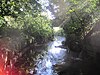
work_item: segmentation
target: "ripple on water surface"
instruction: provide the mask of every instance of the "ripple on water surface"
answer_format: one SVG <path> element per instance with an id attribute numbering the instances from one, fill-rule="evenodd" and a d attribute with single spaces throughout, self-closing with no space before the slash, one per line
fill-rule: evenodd
<path id="1" fill-rule="evenodd" d="M 37 66 L 36 69 L 37 71 L 36 75 L 56 75 L 58 74 L 54 71 L 53 66 L 53 65 L 64 62 L 64 58 L 66 54 L 66 49 L 65 49 L 58 47 L 55 46 L 61 46 L 62 45 L 62 41 L 66 40 L 65 39 L 64 37 L 59 36 L 55 36 L 55 40 L 52 42 L 48 43 L 48 48 L 47 52 L 43 57 L 43 59 L 39 59 L 41 60 L 37 62 Z"/>

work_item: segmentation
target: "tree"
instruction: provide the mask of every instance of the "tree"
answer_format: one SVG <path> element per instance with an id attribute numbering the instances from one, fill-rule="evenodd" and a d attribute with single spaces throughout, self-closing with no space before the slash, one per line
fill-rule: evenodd
<path id="1" fill-rule="evenodd" d="M 14 51 L 15 54 L 18 54 L 19 57 L 15 65 L 17 65 L 16 67 L 28 69 L 28 70 L 34 66 L 34 60 L 36 56 L 35 54 L 34 47 L 37 44 L 43 43 L 49 41 L 47 40 L 51 39 L 53 33 L 52 30 L 51 25 L 51 21 L 46 17 L 41 15 L 42 10 L 41 5 L 38 1 L 39 0 L 15 0 L 17 1 L 13 0 L 1 0 L 0 3 L 1 3 L 0 10 L 0 35 L 2 38 L 6 37 L 10 39 L 9 42 L 11 43 L 10 46 L 11 47 L 14 49 L 10 50 L 11 54 Z M 21 56 L 19 55 L 22 54 Z M 14 58 L 10 59 L 11 60 Z M 26 64 L 28 63 L 29 65 Z M 27 67 L 28 66 L 30 67 Z"/>
<path id="2" fill-rule="evenodd" d="M 19 16 L 17 15 L 23 12 L 24 14 L 25 11 L 29 12 L 31 10 L 35 12 L 37 11 L 35 10 L 39 10 L 41 6 L 40 5 L 38 2 L 38 0 L 33 0 L 35 1 L 31 0 L 15 0 L 17 1 L 13 0 L 1 0 L 0 3 L 1 7 L 0 5 L 0 16 L 3 16 L 1 17 L 6 16 L 13 16 L 14 17 Z"/>

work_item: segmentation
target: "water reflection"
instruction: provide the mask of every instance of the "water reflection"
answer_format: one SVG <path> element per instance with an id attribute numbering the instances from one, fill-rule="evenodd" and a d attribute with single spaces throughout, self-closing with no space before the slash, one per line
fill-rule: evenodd
<path id="1" fill-rule="evenodd" d="M 39 59 L 39 61 L 37 63 L 37 67 L 35 68 L 36 72 L 36 75 L 56 75 L 58 74 L 54 71 L 53 66 L 54 65 L 58 63 L 60 63 L 64 62 L 64 57 L 66 54 L 66 49 L 60 48 L 55 46 L 61 46 L 62 45 L 62 41 L 66 40 L 65 39 L 64 37 L 59 36 L 55 36 L 55 41 L 48 43 L 48 48 L 47 52 L 43 57 L 43 59 Z"/>

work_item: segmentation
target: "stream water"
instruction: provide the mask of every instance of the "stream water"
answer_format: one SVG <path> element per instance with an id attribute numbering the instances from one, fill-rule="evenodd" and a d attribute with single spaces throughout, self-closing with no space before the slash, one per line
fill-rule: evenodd
<path id="1" fill-rule="evenodd" d="M 42 59 L 38 59 L 37 63 L 36 61 L 36 65 L 37 65 L 35 69 L 36 73 L 35 75 L 58 75 L 56 71 L 54 69 L 53 65 L 60 64 L 58 63 L 63 63 L 65 59 L 66 55 L 66 49 L 60 47 L 58 47 L 62 45 L 62 41 L 65 41 L 65 38 L 61 36 L 55 36 L 55 40 L 51 42 L 50 41 L 47 45 L 47 52 L 43 55 Z"/>

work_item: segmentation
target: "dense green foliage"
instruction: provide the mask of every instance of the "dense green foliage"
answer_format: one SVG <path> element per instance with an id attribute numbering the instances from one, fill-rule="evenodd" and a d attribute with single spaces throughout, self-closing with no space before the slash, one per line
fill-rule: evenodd
<path id="1" fill-rule="evenodd" d="M 25 15 L 25 12 L 30 12 L 30 9 L 31 11 L 36 13 L 38 9 L 39 11 L 41 7 L 41 6 L 38 2 L 38 0 L 33 0 L 35 1 L 31 0 L 15 0 L 17 1 L 13 0 L 1 0 L 0 3 L 0 16 L 3 16 L 1 17 L 6 16 L 10 16 L 17 17 L 18 15 L 19 14 L 24 13 Z"/>
<path id="2" fill-rule="evenodd" d="M 61 26 L 65 25 L 64 28 L 66 35 L 67 33 L 70 34 L 75 34 L 79 32 L 79 35 L 82 36 L 83 36 L 83 33 L 85 29 L 89 28 L 89 26 L 90 26 L 98 20 L 100 15 L 99 12 L 100 14 L 100 7 L 99 9 L 100 3 L 100 1 L 98 0 L 83 0 L 85 1 L 81 0 L 62 0 L 64 1 L 58 0 L 49 0 L 49 5 L 47 7 L 52 13 L 55 17 L 55 19 L 53 21 L 54 24 L 57 24 L 59 25 L 58 26 L 63 25 Z M 57 25 L 55 25 L 56 27 Z"/>
<path id="3" fill-rule="evenodd" d="M 22 33 L 19 34 L 23 34 L 25 37 L 25 38 L 30 40 L 30 38 L 35 38 L 35 40 L 39 40 L 39 39 L 43 40 L 45 37 L 45 39 L 50 38 L 52 34 L 52 30 L 50 20 L 48 20 L 45 16 L 41 16 L 41 10 L 42 10 L 41 6 L 38 2 L 37 0 L 20 0 L 22 1 L 18 0 L 17 1 L 11 0 L 2 0 L 1 3 L 1 7 L 0 12 L 1 10 L 0 14 L 1 12 L 0 17 L 1 15 L 0 22 L 1 35 L 2 34 L 6 36 L 12 35 L 11 34 L 11 28 L 12 30 L 16 29 Z"/>
<path id="4" fill-rule="evenodd" d="M 48 5 L 48 8 L 52 13 L 55 17 L 55 19 L 53 21 L 53 25 L 58 26 L 64 27 L 63 28 L 66 35 L 66 37 L 68 40 L 67 39 L 67 44 L 69 43 L 71 50 L 74 46 L 74 48 L 76 51 L 78 47 L 79 50 L 79 44 L 83 39 L 84 41 L 84 39 L 87 34 L 93 27 L 97 21 L 98 20 L 100 19 L 100 0 L 49 0 L 49 2 L 50 8 Z M 77 48 L 75 47 L 76 45 L 77 47 Z"/>
<path id="5" fill-rule="evenodd" d="M 68 34 L 75 34 L 77 36 L 85 36 L 83 35 L 84 33 L 84 32 L 86 29 L 89 30 L 90 23 L 92 23 L 92 16 L 89 14 L 85 12 L 84 13 L 80 13 L 75 11 L 76 12 L 71 13 L 71 15 L 70 19 L 69 19 L 67 24 L 65 25 L 64 29 L 67 33 Z"/>
<path id="6" fill-rule="evenodd" d="M 70 0 L 69 3 L 70 3 L 69 10 L 67 14 L 69 14 L 69 18 L 70 17 L 64 28 L 65 28 L 65 31 L 70 34 L 78 34 L 80 36 L 84 33 L 85 35 L 84 29 L 86 32 L 86 28 L 90 28 L 88 27 L 91 26 L 91 24 L 95 22 L 96 19 L 97 21 L 98 15 L 95 15 L 93 14 L 99 11 L 97 6 L 98 0 L 94 0 L 96 1 L 92 0 L 78 1 L 74 0 Z"/>
<path id="7" fill-rule="evenodd" d="M 76 1 L 78 0 L 67 0 L 65 1 L 69 2 L 68 12 L 66 13 L 68 17 L 67 19 L 68 19 L 65 24 L 63 28 L 64 28 L 65 34 L 67 35 L 67 39 L 68 39 L 67 43 L 70 49 L 73 50 L 79 51 L 82 50 L 82 42 L 83 44 L 82 40 L 84 40 L 84 39 L 87 34 L 92 28 L 94 24 L 94 22 L 95 24 L 98 19 L 99 21 L 99 15 L 100 17 L 99 11 L 100 13 L 99 9 L 99 5 L 98 7 L 99 1 L 100 0 L 94 0 L 96 1 L 92 0 L 83 0 L 85 1 L 81 0 Z"/>
<path id="8" fill-rule="evenodd" d="M 67 35 L 68 41 L 66 42 L 70 43 L 68 45 L 70 49 L 72 49 L 80 51 L 81 50 L 80 46 L 81 48 L 80 44 L 86 35 L 91 29 L 93 27 L 93 23 L 95 23 L 98 19 L 99 21 L 100 13 L 99 15 L 100 11 L 100 0 L 49 0 L 48 4 L 46 5 L 45 3 L 44 7 L 45 11 L 50 10 L 55 18 L 55 19 L 51 21 L 45 16 L 41 15 L 41 12 L 43 12 L 42 6 L 39 2 L 39 0 L 1 0 L 0 3 L 0 38 L 7 37 L 9 37 L 12 44 L 14 44 L 11 46 L 14 46 L 15 50 L 19 52 L 19 57 L 17 61 L 14 65 L 21 68 L 28 69 L 28 70 L 34 67 L 34 61 L 37 54 L 35 51 L 36 48 L 42 45 L 38 45 L 41 44 L 48 41 L 48 40 L 52 39 L 53 32 L 51 22 L 56 26 L 57 23 L 59 25 L 57 26 L 62 26 L 64 30 L 64 32 L 61 29 L 57 31 L 57 35 L 61 35 L 64 33 Z M 63 32 L 60 34 L 59 33 L 59 32 Z"/>
<path id="9" fill-rule="evenodd" d="M 14 65 L 17 67 L 20 67 L 25 69 L 29 68 L 28 69 L 33 67 L 34 65 L 34 60 L 36 56 L 36 54 L 34 50 L 34 45 L 40 44 L 48 41 L 51 39 L 52 39 L 53 31 L 51 25 L 51 21 L 46 17 L 41 15 L 42 10 L 41 5 L 42 4 L 39 4 L 38 0 L 1 0 L 0 3 L 1 7 L 0 5 L 0 37 L 3 38 L 5 37 L 10 38 L 10 43 L 13 43 L 9 46 L 13 48 L 13 50 L 16 50 L 18 54 L 20 51 L 21 56 L 19 57 L 17 61 Z M 27 65 L 28 62 L 28 67 Z"/>

